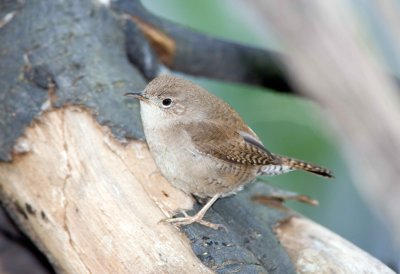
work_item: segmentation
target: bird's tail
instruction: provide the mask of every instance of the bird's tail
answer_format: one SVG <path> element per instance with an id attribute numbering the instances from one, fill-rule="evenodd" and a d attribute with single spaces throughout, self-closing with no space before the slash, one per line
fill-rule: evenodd
<path id="1" fill-rule="evenodd" d="M 280 160 L 280 162 L 282 166 L 286 166 L 293 170 L 293 169 L 302 170 L 316 174 L 325 177 L 329 178 L 333 178 L 334 177 L 331 171 L 327 169 L 320 166 L 303 161 L 283 156 L 274 155 Z"/>

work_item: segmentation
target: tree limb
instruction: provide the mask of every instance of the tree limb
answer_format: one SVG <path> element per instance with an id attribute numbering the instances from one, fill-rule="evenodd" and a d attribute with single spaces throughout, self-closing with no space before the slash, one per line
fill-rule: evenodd
<path id="1" fill-rule="evenodd" d="M 155 16 L 146 10 L 139 1 L 120 0 L 112 2 L 112 8 L 118 12 L 128 15 L 128 20 L 132 20 L 135 24 L 127 24 L 126 32 L 128 41 L 127 47 L 130 58 L 140 67 L 147 79 L 152 79 L 159 71 L 160 62 L 169 68 L 178 71 L 197 76 L 203 76 L 215 79 L 261 86 L 281 92 L 294 92 L 290 85 L 284 72 L 282 61 L 283 57 L 279 53 L 210 37 Z M 143 44 L 143 41 L 137 42 L 137 27 L 142 32 L 151 46 Z M 145 62 L 138 60 L 137 50 L 147 53 L 146 57 L 152 61 Z M 153 57 L 155 52 L 158 57 Z"/>
<path id="2" fill-rule="evenodd" d="M 48 258 L 57 271 L 63 273 L 174 273 L 178 271 L 189 273 L 208 273 L 212 270 L 222 272 L 293 273 L 297 270 L 296 254 L 300 256 L 304 249 L 281 245 L 279 240 L 286 235 L 290 238 L 292 219 L 297 214 L 281 207 L 256 205 L 251 199 L 255 192 L 268 193 L 266 186 L 257 184 L 236 196 L 219 200 L 207 216 L 208 220 L 225 225 L 228 231 L 215 231 L 196 224 L 185 227 L 182 233 L 170 225 L 159 222 L 165 217 L 169 217 L 180 208 L 191 208 L 192 199 L 170 185 L 158 172 L 145 143 L 136 139 L 143 136 L 140 125 L 138 103 L 125 100 L 122 94 L 128 90 L 143 87 L 145 82 L 138 71 L 127 63 L 123 31 L 108 7 L 91 0 L 83 1 L 76 0 L 65 2 L 44 2 L 26 1 L 12 20 L 1 28 L 0 60 L 0 120 L 1 130 L 0 197 L 3 204 L 16 222 Z M 16 0 L 9 5 L 0 4 L 0 16 L 15 11 Z M 360 254 L 366 268 L 375 269 L 370 256 Z M 384 265 L 374 261 L 385 273 L 392 273 Z M 315 257 L 308 262 L 310 267 L 321 262 Z M 337 269 L 343 265 L 331 261 L 330 268 Z M 315 226 L 306 220 L 310 225 L 304 229 L 312 231 Z M 279 233 L 273 230 L 286 222 Z M 327 242 L 328 250 L 336 245 Z M 361 252 L 350 248 L 352 254 Z"/>

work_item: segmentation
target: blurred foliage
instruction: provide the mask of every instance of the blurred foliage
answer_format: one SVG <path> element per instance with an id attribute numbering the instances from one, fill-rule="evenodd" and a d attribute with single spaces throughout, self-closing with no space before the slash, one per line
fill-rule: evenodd
<path id="1" fill-rule="evenodd" d="M 332 180 L 299 172 L 295 172 L 279 176 L 266 178 L 272 185 L 310 196 L 321 203 L 317 208 L 293 202 L 288 203 L 290 207 L 336 232 L 386 263 L 394 264 L 396 259 L 393 243 L 383 225 L 372 214 L 363 202 L 354 187 L 349 175 L 345 161 L 336 142 L 335 132 L 332 121 L 328 121 L 323 110 L 316 104 L 298 96 L 279 94 L 259 88 L 235 84 L 225 83 L 196 78 L 186 75 L 184 76 L 203 86 L 233 106 L 250 126 L 259 136 L 268 149 L 275 153 L 286 155 L 316 163 L 328 167 L 333 170 L 336 178 Z M 270 37 L 260 37 L 256 30 L 260 28 L 252 14 L 246 12 L 244 0 L 205 0 L 201 1 L 177 0 L 162 1 L 152 0 L 145 0 L 144 4 L 155 13 L 165 18 L 185 25 L 212 36 L 261 47 L 278 48 L 276 42 Z"/>

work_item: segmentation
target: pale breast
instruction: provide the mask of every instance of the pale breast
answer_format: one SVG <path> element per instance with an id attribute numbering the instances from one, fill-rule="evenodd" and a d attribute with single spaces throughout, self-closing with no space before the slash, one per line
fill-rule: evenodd
<path id="1" fill-rule="evenodd" d="M 226 194 L 234 192 L 243 185 L 249 183 L 256 177 L 257 171 L 256 167 L 230 163 L 199 153 L 193 145 L 189 136 L 184 131 L 180 132 L 175 131 L 171 132 L 168 130 L 156 131 L 149 129 L 144 131 L 153 156 L 160 170 L 170 183 L 187 193 L 195 194 L 202 197 L 210 197 L 217 193 L 221 193 Z"/>
<path id="2" fill-rule="evenodd" d="M 147 142 L 158 167 L 167 180 L 176 187 L 187 193 L 195 194 L 202 197 L 208 197 L 218 193 L 227 194 L 234 192 L 243 185 L 252 181 L 256 176 L 258 168 L 250 165 L 246 166 L 236 163 L 227 162 L 209 155 L 202 154 L 195 147 L 191 138 L 186 131 L 179 127 L 173 127 L 167 124 L 168 119 L 160 119 L 163 114 L 156 108 L 151 105 L 143 103 L 141 108 L 144 130 Z"/>

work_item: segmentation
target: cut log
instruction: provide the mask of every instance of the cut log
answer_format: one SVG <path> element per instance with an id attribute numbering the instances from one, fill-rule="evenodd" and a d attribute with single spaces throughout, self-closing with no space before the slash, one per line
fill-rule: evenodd
<path id="1" fill-rule="evenodd" d="M 204 261 L 212 269 L 240 269 L 244 274 L 248 269 L 267 273 L 275 267 L 274 273 L 292 273 L 284 260 L 272 259 L 270 266 L 263 261 L 275 257 L 271 255 L 264 259 L 257 256 L 256 248 L 264 249 L 264 253 L 275 248 L 269 244 L 257 247 L 250 241 L 263 242 L 262 237 L 271 237 L 268 241 L 275 241 L 273 234 L 261 233 L 264 220 L 264 229 L 275 223 L 278 238 L 291 257 L 298 272 L 307 273 L 311 269 L 320 270 L 312 273 L 322 273 L 326 270 L 376 269 L 380 273 L 392 273 L 385 266 L 339 237 L 303 218 L 293 217 L 293 213 L 281 207 L 279 218 L 263 206 L 250 202 L 251 195 L 259 192 L 261 186 L 255 186 L 249 191 L 234 198 L 222 199 L 210 217 L 216 222 L 225 220 L 226 231 L 216 231 L 197 225 L 185 228 L 192 241 L 196 254 L 192 251 L 190 241 L 173 226 L 159 222 L 181 208 L 188 209 L 192 207 L 192 199 L 170 185 L 158 172 L 145 143 L 138 141 L 130 141 L 123 144 L 115 140 L 107 127 L 99 126 L 88 110 L 71 106 L 46 112 L 28 128 L 22 137 L 16 142 L 12 163 L 0 163 L 1 189 L 2 199 L 8 210 L 38 246 L 44 251 L 59 273 L 171 273 L 184 270 L 188 273 L 204 273 L 211 272 L 197 259 L 211 257 L 214 262 Z M 247 221 L 243 224 L 230 222 L 229 218 L 242 218 L 253 206 L 255 211 L 248 217 L 259 219 L 251 223 Z M 223 261 L 226 255 L 233 256 L 225 249 L 237 249 L 236 256 L 237 262 Z M 232 211 L 232 206 L 247 198 L 247 204 L 239 205 L 242 211 Z M 246 232 L 237 240 L 241 228 Z M 204 248 L 199 253 L 199 245 Z"/>
<path id="2" fill-rule="evenodd" d="M 2 163 L 0 169 L 3 202 L 12 213 L 20 215 L 15 218 L 47 255 L 58 271 L 65 273 L 127 273 L 172 272 L 183 268 L 192 273 L 208 272 L 191 251 L 190 244 L 174 227 L 158 222 L 171 212 L 179 207 L 191 207 L 191 200 L 179 191 L 171 187 L 159 173 L 144 142 L 131 141 L 125 146 L 113 140 L 107 129 L 97 126 L 95 120 L 86 112 L 80 109 L 70 107 L 46 113 L 29 128 L 16 144 L 16 154 L 13 163 Z"/>
<path id="3" fill-rule="evenodd" d="M 298 232 L 293 217 L 297 214 L 276 203 L 269 207 L 252 202 L 252 195 L 259 194 L 271 195 L 277 192 L 264 184 L 255 184 L 236 196 L 222 199 L 207 213 L 206 219 L 226 226 L 226 231 L 214 230 L 195 224 L 182 228 L 181 232 L 173 226 L 159 222 L 177 210 L 191 208 L 193 199 L 173 188 L 159 173 L 144 141 L 140 123 L 138 102 L 124 101 L 122 94 L 128 91 L 142 89 L 145 83 L 141 74 L 127 61 L 123 28 L 112 10 L 98 1 L 61 1 L 18 1 L 0 2 L 0 18 L 7 19 L 0 22 L 0 127 L 0 199 L 12 218 L 46 256 L 59 273 L 204 273 L 214 271 L 221 273 L 294 273 L 299 270 L 299 259 L 305 248 L 317 250 L 312 236 L 309 243 L 300 239 L 316 234 L 314 239 L 323 239 L 325 235 L 306 219 L 301 219 L 307 226 L 302 226 L 303 234 L 294 234 L 304 245 L 292 245 L 291 235 Z M 380 273 L 390 273 L 389 269 L 348 244 L 343 247 L 343 254 L 352 253 L 357 260 L 345 264 L 341 261 L 328 262 L 337 273 L 346 265 L 359 264 L 361 260 L 374 271 L 378 264 Z M 336 241 L 326 243 L 326 253 L 337 256 Z M 328 260 L 328 256 L 306 261 L 310 268 L 320 266 L 322 258 Z M 273 233 L 278 226 L 278 234 Z M 137 39 L 144 39 L 142 34 Z"/>

